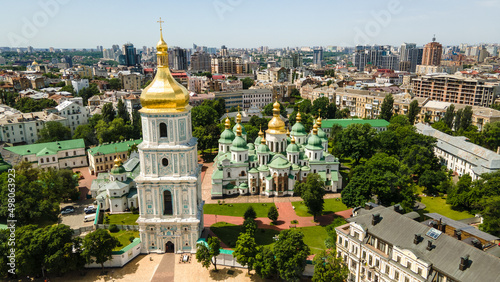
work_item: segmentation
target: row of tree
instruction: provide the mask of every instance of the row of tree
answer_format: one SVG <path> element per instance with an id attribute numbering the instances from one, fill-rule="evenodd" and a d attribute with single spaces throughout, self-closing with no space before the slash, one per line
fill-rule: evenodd
<path id="1" fill-rule="evenodd" d="M 82 271 L 85 264 L 97 262 L 104 269 L 104 263 L 112 258 L 112 251 L 120 242 L 105 229 L 99 229 L 86 235 L 84 238 L 73 236 L 73 231 L 69 226 L 62 224 L 40 228 L 35 225 L 26 225 L 21 227 L 17 227 L 15 231 L 16 245 L 15 244 L 16 252 L 15 274 L 9 273 L 10 266 L 9 258 L 5 255 L 0 256 L 0 276 L 3 278 L 8 277 L 22 277 L 26 276 L 33 277 L 46 277 L 51 275 L 60 276 L 71 271 Z M 11 246 L 8 245 L 9 230 L 0 230 L 0 253 L 5 254 L 10 253 Z"/>
<path id="2" fill-rule="evenodd" d="M 342 192 L 342 202 L 350 207 L 360 206 L 376 197 L 379 203 L 387 206 L 399 202 L 406 211 L 410 211 L 417 199 L 415 181 L 429 193 L 435 193 L 441 182 L 449 178 L 448 173 L 441 165 L 439 160 L 434 154 L 435 138 L 419 134 L 406 116 L 400 115 L 391 118 L 391 123 L 386 131 L 378 133 L 368 124 L 354 124 L 339 132 L 334 136 L 332 154 L 345 158 L 349 158 L 354 160 L 350 173 L 347 186 Z"/>

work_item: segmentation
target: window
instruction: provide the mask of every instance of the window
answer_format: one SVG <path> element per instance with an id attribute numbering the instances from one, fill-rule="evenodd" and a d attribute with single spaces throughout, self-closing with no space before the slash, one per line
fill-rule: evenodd
<path id="1" fill-rule="evenodd" d="M 164 167 L 168 166 L 169 163 L 167 158 L 163 158 L 162 160 L 162 164 Z"/>
<path id="2" fill-rule="evenodd" d="M 390 266 L 388 265 L 386 265 L 385 269 L 385 273 L 388 274 L 390 273 Z"/>
<path id="3" fill-rule="evenodd" d="M 167 134 L 167 125 L 164 123 L 160 123 L 159 127 L 160 133 L 160 138 L 163 138 L 168 137 Z"/>
<path id="4" fill-rule="evenodd" d="M 399 256 L 398 255 L 396 261 L 399 263 L 401 263 L 401 257 Z"/>
<path id="5" fill-rule="evenodd" d="M 366 259 L 366 251 L 363 251 L 362 254 L 362 259 Z"/>
<path id="6" fill-rule="evenodd" d="M 42 157 L 40 160 L 40 163 L 43 163 L 44 161 Z"/>
<path id="7" fill-rule="evenodd" d="M 339 235 L 338 240 L 338 241 L 341 246 L 342 242 L 342 237 L 340 236 Z"/>
<path id="8" fill-rule="evenodd" d="M 386 249 L 386 243 L 382 242 L 383 241 L 378 240 L 377 248 L 383 252 L 385 253 Z"/>
<path id="9" fill-rule="evenodd" d="M 421 277 L 422 275 L 422 270 L 423 269 L 419 268 L 418 267 L 417 272 Z"/>
<path id="10" fill-rule="evenodd" d="M 412 266 L 411 262 L 408 261 L 407 264 L 407 266 L 410 270 Z"/>
<path id="11" fill-rule="evenodd" d="M 397 271 L 395 271 L 394 279 L 397 280 L 399 280 L 399 272 Z"/>
<path id="12" fill-rule="evenodd" d="M 410 282 L 409 277 L 405 276 L 405 279 L 404 277 L 405 282 L 409 282 L 409 280 Z"/>
<path id="13" fill-rule="evenodd" d="M 372 265 L 372 255 L 369 255 L 368 258 L 368 264 L 371 265 Z"/>
<path id="14" fill-rule="evenodd" d="M 172 215 L 173 213 L 172 195 L 170 191 L 166 190 L 168 191 L 164 191 L 163 195 L 164 197 L 164 210 L 163 214 L 166 215 Z"/>
<path id="15" fill-rule="evenodd" d="M 345 248 L 348 248 L 348 240 L 345 240 L 344 243 Z"/>

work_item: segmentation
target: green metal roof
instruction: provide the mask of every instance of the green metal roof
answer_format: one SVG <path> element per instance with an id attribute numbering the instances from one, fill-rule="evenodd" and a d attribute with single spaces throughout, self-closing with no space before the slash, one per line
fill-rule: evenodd
<path id="1" fill-rule="evenodd" d="M 117 152 L 126 152 L 134 143 L 138 145 L 142 142 L 142 139 L 138 139 L 134 140 L 131 140 L 112 143 L 106 143 L 89 149 L 90 154 L 94 156 L 94 155 L 98 153 L 106 155 L 107 154 L 111 154 Z M 83 138 L 82 141 L 83 143 Z"/>
<path id="2" fill-rule="evenodd" d="M 234 140 L 235 136 L 234 132 L 229 129 L 226 129 L 221 133 L 220 138 L 218 141 L 220 143 L 226 144 L 230 143 Z"/>
<path id="3" fill-rule="evenodd" d="M 262 165 L 258 167 L 258 170 L 261 171 L 268 171 L 269 170 L 268 166 L 264 165 Z"/>
<path id="4" fill-rule="evenodd" d="M 113 251 L 112 254 L 123 254 L 127 252 L 133 248 L 141 243 L 141 242 L 140 238 L 135 238 L 134 241 L 120 250 L 118 251 Z"/>
<path id="5" fill-rule="evenodd" d="M 311 170 L 310 167 L 306 166 L 302 166 L 301 171 L 310 171 Z"/>
<path id="6" fill-rule="evenodd" d="M 219 169 L 215 170 L 214 171 L 212 175 L 212 179 L 223 179 L 223 171 L 221 170 L 217 170 Z"/>
<path id="7" fill-rule="evenodd" d="M 323 150 L 322 143 L 322 141 L 320 137 L 314 134 L 310 136 L 305 147 L 306 149 L 313 150 Z"/>
<path id="8" fill-rule="evenodd" d="M 268 166 L 273 168 L 280 169 L 287 168 L 291 166 L 289 162 L 289 161 L 284 158 L 280 157 L 277 157 L 268 164 Z"/>
<path id="9" fill-rule="evenodd" d="M 237 137 L 233 140 L 232 145 L 230 148 L 231 151 L 244 151 L 248 150 L 248 147 L 246 142 L 243 137 L 239 136 L 235 136 Z"/>
<path id="10" fill-rule="evenodd" d="M 114 167 L 112 168 L 110 173 L 113 174 L 119 174 L 126 173 L 126 172 L 125 168 L 121 165 L 117 167 Z"/>
<path id="11" fill-rule="evenodd" d="M 338 174 L 338 172 L 337 171 L 333 171 L 332 169 L 331 174 L 331 180 L 335 182 L 338 181 L 339 181 Z"/>
<path id="12" fill-rule="evenodd" d="M 26 145 L 10 147 L 4 147 L 4 149 L 14 153 L 22 156 L 27 155 L 38 154 L 43 152 L 43 155 L 53 155 L 62 150 L 79 149 L 85 149 L 84 139 L 75 139 L 73 140 L 57 141 L 55 142 L 41 143 Z"/>
<path id="13" fill-rule="evenodd" d="M 335 124 L 341 125 L 344 128 L 352 124 L 363 124 L 367 123 L 371 125 L 373 127 L 387 127 L 390 123 L 383 119 L 326 119 L 322 121 L 322 125 L 321 128 L 330 128 Z"/>
<path id="14" fill-rule="evenodd" d="M 51 150 L 47 148 L 45 148 L 43 149 L 35 155 L 37 156 L 37 157 L 49 155 L 55 155 L 58 153 L 55 151 Z"/>
<path id="15" fill-rule="evenodd" d="M 301 123 L 297 122 L 292 126 L 291 136 L 303 136 L 307 134 L 305 130 L 305 128 Z"/>
<path id="16" fill-rule="evenodd" d="M 286 152 L 289 153 L 296 153 L 300 152 L 299 146 L 296 144 L 289 144 L 286 149 Z"/>
<path id="17" fill-rule="evenodd" d="M 268 154 L 270 151 L 269 146 L 268 148 L 267 144 L 260 144 L 257 148 L 256 152 L 259 153 L 264 154 Z"/>
<path id="18" fill-rule="evenodd" d="M 249 171 L 249 173 L 258 173 L 258 170 L 255 168 L 251 168 Z"/>

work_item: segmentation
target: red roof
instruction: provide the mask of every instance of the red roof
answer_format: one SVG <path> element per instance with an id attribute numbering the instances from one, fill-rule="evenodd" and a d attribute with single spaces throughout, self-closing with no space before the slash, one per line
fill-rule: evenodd
<path id="1" fill-rule="evenodd" d="M 226 76 L 224 75 L 214 75 L 213 74 L 212 79 L 217 80 L 221 80 L 226 79 Z"/>
<path id="2" fill-rule="evenodd" d="M 144 72 L 153 72 L 153 68 L 144 68 Z"/>
<path id="3" fill-rule="evenodd" d="M 184 72 L 172 72 L 172 74 L 171 72 L 172 76 L 177 77 L 187 77 L 187 74 Z"/>

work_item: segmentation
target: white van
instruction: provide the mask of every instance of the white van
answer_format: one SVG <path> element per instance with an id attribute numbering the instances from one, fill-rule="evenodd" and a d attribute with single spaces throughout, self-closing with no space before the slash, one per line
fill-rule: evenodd
<path id="1" fill-rule="evenodd" d="M 84 222 L 94 221 L 95 219 L 96 214 L 92 214 L 90 215 L 86 215 L 84 219 Z"/>

